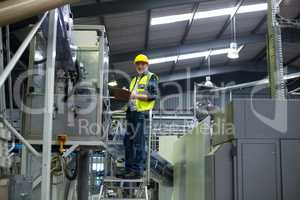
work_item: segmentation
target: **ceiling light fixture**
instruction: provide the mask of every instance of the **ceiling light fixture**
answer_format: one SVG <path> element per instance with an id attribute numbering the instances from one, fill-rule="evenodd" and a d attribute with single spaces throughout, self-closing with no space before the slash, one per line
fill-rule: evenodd
<path id="1" fill-rule="evenodd" d="M 42 54 L 42 52 L 37 50 L 36 52 L 35 50 L 34 60 L 37 61 L 43 60 L 44 58 Z"/>
<path id="2" fill-rule="evenodd" d="M 206 87 L 210 87 L 213 88 L 214 86 L 214 85 L 211 80 L 211 55 L 212 51 L 210 50 L 207 57 L 208 71 L 208 76 L 206 76 L 206 80 L 204 84 Z"/>
<path id="3" fill-rule="evenodd" d="M 215 9 L 217 10 L 203 11 L 197 12 L 195 15 L 195 19 L 204 19 L 209 18 L 222 16 L 233 15 L 236 9 L 236 7 L 229 7 L 231 8 Z M 151 25 L 158 25 L 172 23 L 183 21 L 188 21 L 194 13 L 187 13 L 185 14 L 175 15 L 160 17 L 152 18 L 151 23 Z M 268 6 L 267 3 L 259 3 L 261 4 L 257 4 L 241 6 L 237 12 L 237 14 L 241 14 L 255 12 L 263 11 L 267 10 Z"/>
<path id="4" fill-rule="evenodd" d="M 225 48 L 223 49 L 217 49 L 215 50 L 198 52 L 186 54 L 182 54 L 178 56 L 161 57 L 161 58 L 150 59 L 149 63 L 152 64 L 156 64 L 170 62 L 174 62 L 178 60 L 185 60 L 190 59 L 199 58 L 203 57 L 208 58 L 208 56 L 213 56 L 217 55 L 228 54 L 231 49 L 229 48 Z M 242 48 L 244 46 L 242 46 L 236 50 L 238 51 L 239 53 Z"/>
<path id="5" fill-rule="evenodd" d="M 149 60 L 149 64 L 157 64 L 161 63 L 172 62 L 177 60 L 177 56 L 171 56 L 169 57 L 164 57 L 160 58 L 152 59 Z"/>
<path id="6" fill-rule="evenodd" d="M 154 18 L 152 18 L 151 23 L 151 25 L 155 25 L 164 24 L 173 23 L 183 21 L 187 21 L 191 18 L 192 14 L 193 13 L 188 13 L 186 14 L 174 15 L 162 17 Z"/>
<path id="7" fill-rule="evenodd" d="M 233 42 L 229 44 L 231 45 L 230 46 L 227 56 L 229 59 L 237 59 L 239 58 L 239 54 L 237 46 L 237 43 Z"/>
<path id="8" fill-rule="evenodd" d="M 236 28 L 236 17 L 234 16 L 231 22 L 231 27 L 232 39 L 232 43 L 231 41 L 230 46 L 227 57 L 230 59 L 237 59 L 239 58 L 239 54 L 237 41 Z"/>
<path id="9" fill-rule="evenodd" d="M 235 8 L 223 8 L 225 9 L 220 9 L 208 11 L 197 12 L 195 16 L 195 19 L 203 19 L 215 17 L 229 15 L 231 15 L 234 9 Z"/>

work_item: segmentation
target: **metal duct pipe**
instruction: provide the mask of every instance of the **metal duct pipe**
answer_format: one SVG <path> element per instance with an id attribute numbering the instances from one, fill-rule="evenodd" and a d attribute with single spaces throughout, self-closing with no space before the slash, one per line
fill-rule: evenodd
<path id="1" fill-rule="evenodd" d="M 7 0 L 3 1 L 0 1 L 0 26 L 3 26 L 17 22 L 44 12 L 48 10 L 62 6 L 66 4 L 75 3 L 73 2 L 77 2 L 80 0 L 50 0 L 52 1 L 46 0 Z"/>

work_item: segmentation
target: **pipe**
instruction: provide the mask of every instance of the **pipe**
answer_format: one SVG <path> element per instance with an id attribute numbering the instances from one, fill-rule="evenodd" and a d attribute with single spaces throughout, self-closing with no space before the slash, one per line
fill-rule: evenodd
<path id="1" fill-rule="evenodd" d="M 40 157 L 41 157 L 41 154 L 34 149 L 30 143 L 28 143 L 28 141 L 19 133 L 18 132 L 6 119 L 2 117 L 2 118 L 4 124 L 16 137 L 18 139 L 28 148 L 30 152 L 34 154 L 35 156 Z"/>
<path id="2" fill-rule="evenodd" d="M 10 43 L 10 28 L 8 24 L 6 27 L 6 52 L 7 58 L 7 62 L 8 64 L 11 58 Z M 12 119 L 13 107 L 13 97 L 12 86 L 12 82 L 11 73 L 8 78 L 9 82 L 9 102 L 10 112 L 10 116 Z M 10 149 L 9 148 L 9 153 L 13 151 L 15 147 L 15 139 L 13 136 L 12 141 L 12 145 Z"/>
<path id="3" fill-rule="evenodd" d="M 14 23 L 32 17 L 36 15 L 55 8 L 60 7 L 66 4 L 74 3 L 80 1 L 78 0 L 28 0 L 8 0 L 0 2 L 0 26 L 5 26 L 5 25 Z"/>
<path id="4" fill-rule="evenodd" d="M 231 90 L 242 89 L 244 88 L 257 86 L 261 85 L 265 85 L 269 83 L 269 80 L 265 78 L 265 79 L 260 80 L 251 82 L 244 83 L 236 85 L 224 87 L 212 89 L 207 91 L 213 92 L 217 92 Z M 289 74 L 284 76 L 284 80 L 289 80 L 293 79 L 298 78 L 300 77 L 300 72 L 296 72 L 296 73 Z"/>
<path id="5" fill-rule="evenodd" d="M 10 46 L 10 28 L 8 24 L 6 27 L 6 49 L 7 63 L 9 63 L 11 59 Z M 8 79 L 9 87 L 9 91 L 8 89 L 9 95 L 9 103 L 10 111 L 10 115 L 12 115 L 13 107 L 13 99 L 12 84 L 12 80 L 11 75 L 9 75 Z"/>
<path id="6" fill-rule="evenodd" d="M 1 88 L 0 86 L 0 114 L 4 114 L 5 116 L 6 112 L 6 101 L 5 92 L 5 88 Z M 3 49 L 3 43 L 2 39 L 3 41 L 2 34 L 2 29 L 0 26 L 0 74 L 2 74 L 4 70 L 4 66 Z"/>
<path id="7" fill-rule="evenodd" d="M 13 137 L 11 144 L 11 148 L 7 151 L 10 153 L 14 150 L 16 146 L 15 141 L 15 140 Z"/>
<path id="8" fill-rule="evenodd" d="M 35 35 L 41 25 L 45 19 L 47 15 L 47 13 L 45 13 L 38 23 L 34 26 L 19 48 L 18 49 L 15 54 L 5 68 L 3 72 L 0 76 L 0 88 L 1 88 L 15 66 L 18 61 Z M 1 5 L 0 3 L 0 7 L 1 9 Z M 1 20 L 1 16 L 0 14 L 0 18 Z"/>
<path id="9" fill-rule="evenodd" d="M 148 144 L 147 161 L 147 185 L 150 185 L 150 180 L 151 176 L 150 178 L 151 172 L 150 173 L 151 168 L 150 170 L 151 164 L 151 150 L 152 140 L 151 142 L 152 136 L 152 118 L 153 120 L 152 110 L 150 110 L 149 113 L 149 120 L 148 137 Z"/>
<path id="10" fill-rule="evenodd" d="M 88 199 L 89 195 L 89 173 L 89 152 L 86 150 L 81 150 L 79 159 L 78 178 L 78 187 L 77 185 L 78 200 L 84 200 Z"/>
<path id="11" fill-rule="evenodd" d="M 57 39 L 57 30 L 58 16 L 57 9 L 55 9 L 51 11 L 50 10 L 48 27 L 47 50 L 47 55 L 45 85 L 44 109 L 43 122 L 43 140 L 42 163 L 42 174 L 41 195 L 41 199 L 46 200 L 51 200 L 51 189 L 50 185 L 51 179 L 51 153 L 52 145 L 53 123 L 53 118 L 54 96 L 55 72 L 56 51 Z"/>

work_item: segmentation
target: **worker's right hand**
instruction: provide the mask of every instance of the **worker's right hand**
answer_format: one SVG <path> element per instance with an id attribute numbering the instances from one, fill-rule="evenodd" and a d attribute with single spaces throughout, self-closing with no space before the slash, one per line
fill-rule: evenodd
<path id="1" fill-rule="evenodd" d="M 136 92 L 132 92 L 130 96 L 131 99 L 136 99 L 138 95 Z"/>

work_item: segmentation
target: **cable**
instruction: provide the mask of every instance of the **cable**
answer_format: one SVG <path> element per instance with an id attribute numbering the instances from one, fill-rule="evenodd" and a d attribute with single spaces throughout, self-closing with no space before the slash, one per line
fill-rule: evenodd
<path id="1" fill-rule="evenodd" d="M 75 160 L 75 162 L 71 162 L 73 161 L 71 159 L 68 163 L 67 160 L 68 159 L 61 157 L 63 156 L 59 155 L 53 157 L 51 163 L 52 161 L 51 174 L 54 176 L 60 176 L 64 175 L 68 180 L 72 181 L 76 179 L 78 174 L 78 166 L 79 158 L 77 154 L 76 154 Z M 74 169 L 71 169 L 70 167 L 71 163 L 76 163 Z"/>
<path id="2" fill-rule="evenodd" d="M 70 169 L 70 163 L 72 162 L 71 160 L 68 164 L 65 157 L 63 160 L 64 162 L 64 166 L 63 168 L 65 175 L 65 176 L 68 180 L 72 181 L 76 179 L 78 174 L 79 156 L 76 153 L 75 162 L 75 167 L 74 169 Z"/>

